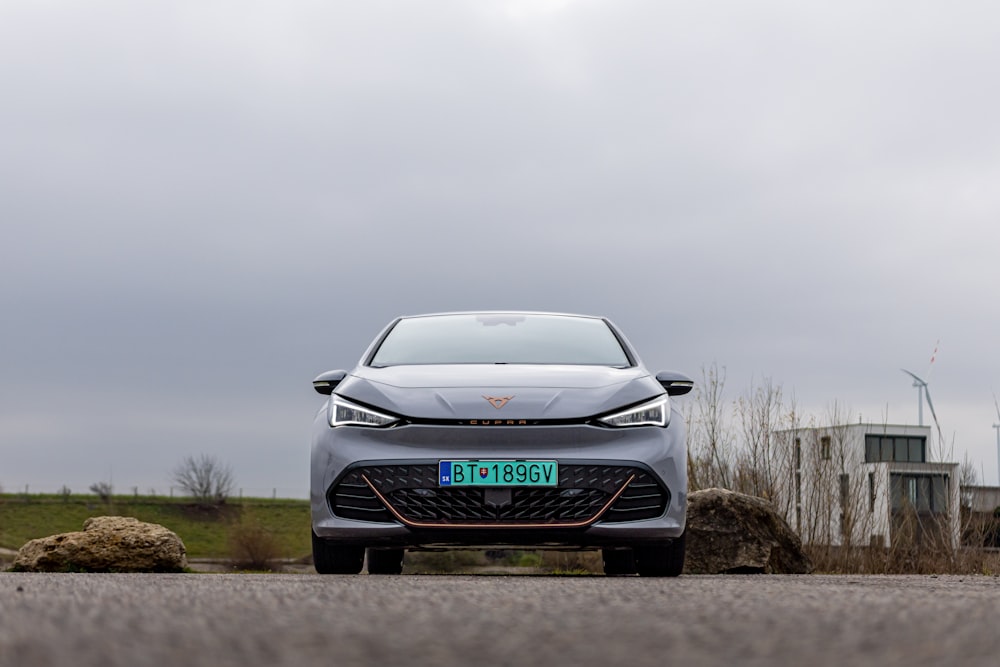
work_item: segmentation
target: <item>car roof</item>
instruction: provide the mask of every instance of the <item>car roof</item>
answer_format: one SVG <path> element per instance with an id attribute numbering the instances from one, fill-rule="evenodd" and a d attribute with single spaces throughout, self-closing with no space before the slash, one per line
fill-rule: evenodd
<path id="1" fill-rule="evenodd" d="M 533 315 L 546 316 L 573 317 L 591 319 L 607 319 L 600 316 L 559 312 L 516 310 L 478 310 L 476 311 L 456 311 L 406 315 L 400 316 L 400 319 L 405 319 L 462 315 Z"/>

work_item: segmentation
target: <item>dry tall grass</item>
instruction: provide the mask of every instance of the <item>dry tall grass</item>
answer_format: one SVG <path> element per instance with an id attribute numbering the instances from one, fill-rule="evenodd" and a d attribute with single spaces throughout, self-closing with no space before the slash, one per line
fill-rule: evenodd
<path id="1" fill-rule="evenodd" d="M 893 544 L 887 548 L 876 545 L 844 547 L 813 545 L 804 547 L 819 572 L 853 574 L 980 574 L 993 575 L 1000 574 L 1000 550 L 987 547 L 976 535 L 983 536 L 977 529 L 969 525 L 964 532 L 963 545 L 956 549 L 951 548 L 948 526 L 910 510 L 901 513 L 893 527 Z"/>

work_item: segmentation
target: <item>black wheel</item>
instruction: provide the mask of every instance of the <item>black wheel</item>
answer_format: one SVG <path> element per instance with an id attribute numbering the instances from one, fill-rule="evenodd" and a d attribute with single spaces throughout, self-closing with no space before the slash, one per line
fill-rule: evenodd
<path id="1" fill-rule="evenodd" d="M 637 573 L 635 555 L 632 549 L 624 549 L 604 548 L 602 551 L 604 573 L 608 576 L 623 575 L 628 575 Z"/>
<path id="2" fill-rule="evenodd" d="M 637 570 L 640 576 L 663 577 L 675 577 L 680 575 L 683 569 L 685 553 L 685 534 L 667 543 L 658 543 L 638 545 L 634 548 Z"/>
<path id="3" fill-rule="evenodd" d="M 375 549 L 369 548 L 367 551 L 367 567 L 368 573 L 373 575 L 392 574 L 401 574 L 404 555 L 404 549 Z"/>
<path id="4" fill-rule="evenodd" d="M 312 544 L 314 567 L 319 574 L 358 574 L 362 570 L 365 551 L 365 547 L 335 545 L 321 538 L 312 532 Z"/>

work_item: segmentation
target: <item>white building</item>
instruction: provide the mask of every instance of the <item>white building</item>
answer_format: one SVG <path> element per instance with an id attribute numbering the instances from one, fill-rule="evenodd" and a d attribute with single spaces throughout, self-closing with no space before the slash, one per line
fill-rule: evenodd
<path id="1" fill-rule="evenodd" d="M 859 423 L 850 425 L 800 429 L 778 432 L 777 437 L 791 439 L 786 443 L 793 459 L 788 467 L 790 473 L 779 487 L 776 506 L 785 510 L 789 524 L 795 528 L 805 543 L 841 546 L 890 546 L 907 538 L 919 541 L 944 540 L 953 548 L 958 547 L 960 534 L 959 487 L 958 463 L 931 462 L 929 448 L 931 427 Z"/>
<path id="2" fill-rule="evenodd" d="M 992 515 L 1000 508 L 1000 487 L 982 486 L 965 486 L 962 488 L 963 500 L 963 504 L 973 512 Z"/>

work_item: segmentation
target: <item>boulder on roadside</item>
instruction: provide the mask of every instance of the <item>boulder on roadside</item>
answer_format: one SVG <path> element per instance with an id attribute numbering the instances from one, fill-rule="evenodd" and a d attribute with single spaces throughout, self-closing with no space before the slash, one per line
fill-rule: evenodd
<path id="1" fill-rule="evenodd" d="M 686 543 L 685 573 L 695 574 L 750 573 L 785 574 L 806 574 L 812 571 L 812 564 L 803 551 L 801 540 L 769 502 L 764 499 L 718 488 L 711 488 L 690 494 L 688 500 Z"/>
<path id="2" fill-rule="evenodd" d="M 83 572 L 180 572 L 187 567 L 186 550 L 182 540 L 173 532 L 158 524 L 146 523 L 130 517 L 105 516 L 86 519 L 83 532 L 66 533 L 33 540 L 21 547 L 12 565 L 14 570 L 44 572 L 76 571 Z"/>

